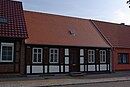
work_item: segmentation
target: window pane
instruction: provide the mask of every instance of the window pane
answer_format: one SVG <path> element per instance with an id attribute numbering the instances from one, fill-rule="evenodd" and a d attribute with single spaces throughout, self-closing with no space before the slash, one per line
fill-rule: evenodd
<path id="1" fill-rule="evenodd" d="M 2 55 L 7 55 L 7 50 L 2 50 Z"/>
<path id="2" fill-rule="evenodd" d="M 53 53 L 53 50 L 51 50 L 51 53 Z"/>
<path id="3" fill-rule="evenodd" d="M 95 52 L 91 51 L 92 54 L 95 54 L 93 53 Z"/>
<path id="4" fill-rule="evenodd" d="M 8 49 L 8 55 L 12 55 L 12 47 Z"/>
<path id="5" fill-rule="evenodd" d="M 56 59 L 55 57 L 54 62 L 57 62 L 57 58 Z"/>
<path id="6" fill-rule="evenodd" d="M 57 53 L 57 50 L 54 50 L 55 53 Z"/>
<path id="7" fill-rule="evenodd" d="M 38 49 L 38 53 L 41 53 L 41 49 Z"/>
<path id="8" fill-rule="evenodd" d="M 88 54 L 92 53 L 90 52 L 92 51 L 88 51 Z"/>
<path id="9" fill-rule="evenodd" d="M 121 56 L 122 55 L 118 54 L 118 63 L 121 63 Z"/>
<path id="10" fill-rule="evenodd" d="M 126 60 L 126 58 L 123 58 L 123 63 L 127 63 Z"/>
<path id="11" fill-rule="evenodd" d="M 38 62 L 41 62 L 41 54 L 38 54 Z"/>
<path id="12" fill-rule="evenodd" d="M 123 63 L 127 63 L 127 55 L 124 54 L 123 57 Z"/>
<path id="13" fill-rule="evenodd" d="M 8 48 L 6 46 L 2 46 L 2 50 L 5 51 L 7 51 Z"/>
<path id="14" fill-rule="evenodd" d="M 50 62 L 53 62 L 53 54 L 51 54 Z"/>
<path id="15" fill-rule="evenodd" d="M 5 46 L 3 50 L 2 48 L 2 55 L 8 55 L 8 51 Z"/>
<path id="16" fill-rule="evenodd" d="M 7 24 L 8 22 L 7 18 L 3 17 L 0 17 L 0 24 Z"/>
<path id="17" fill-rule="evenodd" d="M 8 47 L 8 51 L 12 51 L 12 47 Z"/>
<path id="18" fill-rule="evenodd" d="M 94 55 L 92 55 L 92 62 L 94 62 Z"/>
<path id="19" fill-rule="evenodd" d="M 106 56 L 104 54 L 103 56 L 103 60 L 105 63 L 106 59 L 105 60 Z"/>
<path id="20" fill-rule="evenodd" d="M 8 60 L 12 60 L 12 55 L 9 55 L 8 58 Z"/>
<path id="21" fill-rule="evenodd" d="M 7 56 L 6 55 L 2 55 L 2 60 L 7 60 Z"/>
<path id="22" fill-rule="evenodd" d="M 88 62 L 91 62 L 91 57 L 92 56 L 88 55 Z"/>
<path id="23" fill-rule="evenodd" d="M 55 54 L 54 61 L 55 62 L 57 62 L 57 54 Z"/>
<path id="24" fill-rule="evenodd" d="M 124 64 L 129 63 L 128 55 L 130 54 L 126 53 L 118 53 L 118 63 L 120 64 Z"/>
<path id="25" fill-rule="evenodd" d="M 35 53 L 34 56 L 33 62 L 37 62 L 37 55 Z"/>
<path id="26" fill-rule="evenodd" d="M 102 60 L 102 55 L 100 53 L 100 63 Z"/>
<path id="27" fill-rule="evenodd" d="M 34 53 L 37 53 L 37 49 L 34 49 Z"/>

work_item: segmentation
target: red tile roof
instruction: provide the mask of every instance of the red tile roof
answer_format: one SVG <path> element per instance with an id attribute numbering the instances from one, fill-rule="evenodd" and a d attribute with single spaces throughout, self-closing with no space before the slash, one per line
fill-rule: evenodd
<path id="1" fill-rule="evenodd" d="M 34 12 L 28 11 L 24 11 L 25 17 L 26 22 L 28 31 L 29 38 L 26 40 L 26 44 L 40 44 L 45 45 L 43 44 L 50 45 L 56 45 L 73 46 L 81 46 L 98 47 L 110 47 L 104 40 L 100 35 L 95 28 L 91 23 L 89 20 L 82 19 L 69 17 L 55 15 L 43 13 Z M 73 34 L 74 32 L 74 36 Z"/>
<path id="2" fill-rule="evenodd" d="M 0 24 L 0 37 L 8 37 L 21 38 L 25 38 L 29 37 L 27 35 L 27 31 L 25 23 L 23 10 L 22 3 L 17 1 L 7 0 L 0 0 L 0 17 L 3 17 L 7 19 L 8 23 L 6 24 Z"/>
<path id="3" fill-rule="evenodd" d="M 105 22 L 97 21 L 93 21 L 96 25 L 98 28 L 110 43 L 113 47 L 129 48 L 130 48 L 130 26 L 121 24 L 117 24 Z"/>

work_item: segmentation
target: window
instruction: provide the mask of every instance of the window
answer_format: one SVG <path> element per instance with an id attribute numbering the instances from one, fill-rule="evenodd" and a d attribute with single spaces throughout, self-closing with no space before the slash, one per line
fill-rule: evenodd
<path id="1" fill-rule="evenodd" d="M 67 31 L 70 33 L 68 34 L 75 36 L 76 35 L 76 31 L 72 30 Z"/>
<path id="2" fill-rule="evenodd" d="M 59 57 L 59 49 L 55 48 L 50 48 L 50 63 L 58 63 Z"/>
<path id="3" fill-rule="evenodd" d="M 128 64 L 129 62 L 129 54 L 127 53 L 118 53 L 118 64 Z"/>
<path id="4" fill-rule="evenodd" d="M 32 62 L 35 63 L 42 63 L 42 48 L 33 48 L 33 55 Z"/>
<path id="5" fill-rule="evenodd" d="M 0 57 L 0 62 L 13 62 L 14 54 L 14 43 L 1 43 Z"/>
<path id="6" fill-rule="evenodd" d="M 106 50 L 100 50 L 100 63 L 106 63 Z"/>
<path id="7" fill-rule="evenodd" d="M 95 50 L 88 50 L 88 63 L 95 63 Z"/>
<path id="8" fill-rule="evenodd" d="M 4 17 L 0 17 L 0 24 L 6 24 L 7 23 L 7 19 Z"/>

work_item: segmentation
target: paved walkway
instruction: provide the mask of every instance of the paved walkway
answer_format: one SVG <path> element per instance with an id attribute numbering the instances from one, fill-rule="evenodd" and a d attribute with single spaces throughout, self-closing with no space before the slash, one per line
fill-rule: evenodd
<path id="1" fill-rule="evenodd" d="M 33 87 L 31 86 L 36 87 L 40 86 L 44 87 L 53 86 L 63 85 L 78 84 L 85 84 L 104 82 L 122 81 L 129 81 L 130 79 L 130 72 L 120 72 L 120 73 L 104 74 L 98 74 L 88 75 L 77 77 L 73 77 L 66 75 L 49 76 L 40 76 L 42 77 L 34 76 L 25 77 L 5 78 L 0 78 L 0 87 Z"/>

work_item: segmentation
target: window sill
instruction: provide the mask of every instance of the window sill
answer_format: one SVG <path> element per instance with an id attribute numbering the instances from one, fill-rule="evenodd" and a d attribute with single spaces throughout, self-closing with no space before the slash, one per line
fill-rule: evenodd
<path id="1" fill-rule="evenodd" d="M 90 64 L 95 64 L 95 62 L 91 62 L 93 63 L 87 63 Z"/>
<path id="2" fill-rule="evenodd" d="M 100 62 L 100 64 L 106 64 L 106 62 Z"/>
<path id="3" fill-rule="evenodd" d="M 42 62 L 34 62 L 31 64 L 42 64 Z"/>
<path id="4" fill-rule="evenodd" d="M 0 62 L 0 64 L 14 64 L 14 62 Z"/>
<path id="5" fill-rule="evenodd" d="M 60 64 L 57 62 L 50 62 L 50 64 Z"/>

